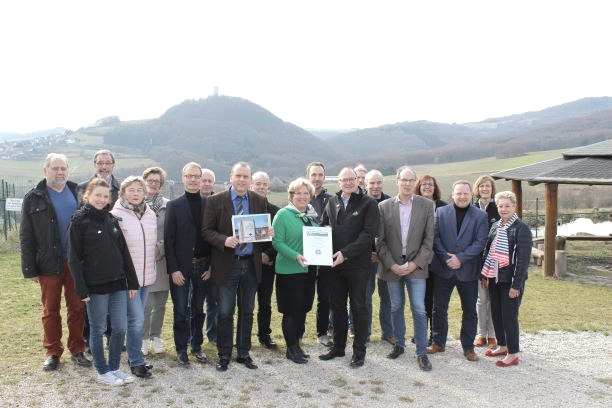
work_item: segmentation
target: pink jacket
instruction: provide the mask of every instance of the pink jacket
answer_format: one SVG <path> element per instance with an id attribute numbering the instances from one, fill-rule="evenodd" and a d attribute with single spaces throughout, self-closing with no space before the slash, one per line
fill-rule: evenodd
<path id="1" fill-rule="evenodd" d="M 126 241 L 134 266 L 139 283 L 141 287 L 149 286 L 155 282 L 156 276 L 155 249 L 157 238 L 157 219 L 155 213 L 147 206 L 142 218 L 139 220 L 134 211 L 124 208 L 118 199 L 111 212 L 115 217 L 119 218 L 119 224 Z"/>

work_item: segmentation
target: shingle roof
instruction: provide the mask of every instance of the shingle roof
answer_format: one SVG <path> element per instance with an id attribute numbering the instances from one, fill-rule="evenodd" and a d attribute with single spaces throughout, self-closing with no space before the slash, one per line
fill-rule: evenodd
<path id="1" fill-rule="evenodd" d="M 607 141 L 573 149 L 563 153 L 563 157 L 502 171 L 492 174 L 495 179 L 520 180 L 527 181 L 531 184 L 547 183 L 601 185 L 612 185 L 612 139 Z"/>

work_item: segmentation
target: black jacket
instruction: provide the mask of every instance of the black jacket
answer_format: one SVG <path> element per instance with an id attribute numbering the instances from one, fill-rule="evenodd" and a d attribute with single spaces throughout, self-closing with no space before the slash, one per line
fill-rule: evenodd
<path id="1" fill-rule="evenodd" d="M 322 216 L 321 226 L 328 225 L 332 227 L 333 252 L 341 251 L 345 259 L 344 263 L 340 264 L 337 268 L 370 268 L 370 260 L 373 242 L 378 231 L 380 219 L 378 205 L 375 199 L 366 195 L 362 189 L 358 189 L 358 191 L 351 194 L 345 210 L 341 197 L 341 191 L 330 197 Z"/>
<path id="2" fill-rule="evenodd" d="M 530 228 L 522 220 L 518 219 L 507 229 L 510 264 L 498 270 L 498 282 L 507 283 L 511 283 L 511 287 L 522 292 L 524 287 L 524 283 L 528 276 L 528 269 L 531 255 L 532 241 L 532 234 Z M 491 245 L 496 235 L 499 223 L 495 223 L 490 230 L 484 253 L 485 260 Z"/>
<path id="3" fill-rule="evenodd" d="M 310 203 L 313 207 L 317 213 L 317 223 L 320 224 L 324 210 L 331 195 L 327 193 L 327 190 L 323 188 L 319 195 L 315 196 L 311 199 Z"/>
<path id="4" fill-rule="evenodd" d="M 500 216 L 498 212 L 497 206 L 494 200 L 491 200 L 487 205 L 487 206 L 484 211 L 487 213 L 487 219 L 489 230 L 495 222 L 499 221 L 501 217 Z M 476 201 L 473 205 L 477 208 L 480 209 L 479 204 L 477 199 Z"/>
<path id="5" fill-rule="evenodd" d="M 30 278 L 42 275 L 58 275 L 63 273 L 63 264 L 64 260 L 57 220 L 57 216 L 47 191 L 46 179 L 42 179 L 37 186 L 25 195 L 22 206 L 22 220 L 20 230 L 20 241 L 22 272 L 25 278 Z M 67 186 L 75 197 L 77 197 L 76 191 L 77 187 L 76 183 L 68 181 Z"/>
<path id="6" fill-rule="evenodd" d="M 101 285 L 120 280 L 126 280 L 128 290 L 135 290 L 139 288 L 139 284 L 129 251 L 117 219 L 108 210 L 108 206 L 100 211 L 87 204 L 76 212 L 69 227 L 68 250 L 68 258 L 70 270 L 74 280 L 77 293 L 81 299 L 87 298 L 89 294 L 89 287 Z"/>

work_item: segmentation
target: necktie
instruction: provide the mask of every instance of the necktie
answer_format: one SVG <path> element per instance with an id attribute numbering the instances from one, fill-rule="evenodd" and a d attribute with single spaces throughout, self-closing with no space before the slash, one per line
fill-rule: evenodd
<path id="1" fill-rule="evenodd" d="M 244 196 L 237 196 L 237 207 L 236 209 L 237 215 L 243 215 L 244 211 L 244 207 L 243 203 L 244 199 Z M 246 243 L 241 243 L 238 247 L 239 251 L 244 251 L 247 245 Z"/>

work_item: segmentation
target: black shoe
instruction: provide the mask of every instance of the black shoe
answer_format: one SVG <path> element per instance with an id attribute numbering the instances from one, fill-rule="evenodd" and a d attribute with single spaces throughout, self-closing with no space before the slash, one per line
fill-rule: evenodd
<path id="1" fill-rule="evenodd" d="M 198 362 L 202 363 L 206 363 L 207 361 L 207 357 L 205 353 L 201 350 L 197 350 L 199 351 L 192 351 L 193 356 L 195 357 Z"/>
<path id="2" fill-rule="evenodd" d="M 245 356 L 247 357 L 238 357 L 236 358 L 236 362 L 237 362 L 244 365 L 246 368 L 251 369 L 257 369 L 258 367 L 253 361 L 251 357 L 249 356 Z"/>
<path id="3" fill-rule="evenodd" d="M 90 367 L 92 366 L 92 362 L 86 358 L 84 353 L 80 352 L 71 356 L 71 360 L 76 364 L 79 366 L 84 367 Z"/>
<path id="4" fill-rule="evenodd" d="M 325 354 L 319 356 L 319 359 L 325 361 L 330 360 L 336 357 L 344 357 L 345 355 L 345 351 L 343 350 L 338 349 L 334 348 L 331 348 L 329 352 Z"/>
<path id="5" fill-rule="evenodd" d="M 46 359 L 43 365 L 43 370 L 46 371 L 52 371 L 57 369 L 59 364 L 59 357 L 57 356 L 51 355 L 46 358 Z"/>
<path id="6" fill-rule="evenodd" d="M 351 359 L 350 366 L 352 368 L 357 368 L 363 366 L 365 361 L 365 356 L 363 356 L 353 355 Z"/>
<path id="7" fill-rule="evenodd" d="M 387 356 L 387 358 L 392 359 L 397 359 L 400 355 L 404 353 L 404 348 L 400 346 L 396 345 L 395 345 L 392 350 Z"/>
<path id="8" fill-rule="evenodd" d="M 152 374 L 149 370 L 148 371 L 144 364 L 136 366 L 134 366 L 130 367 L 131 371 L 131 373 L 138 377 L 143 378 L 149 378 L 153 375 Z"/>
<path id="9" fill-rule="evenodd" d="M 420 355 L 422 356 L 417 356 L 417 360 L 420 368 L 423 371 L 430 371 L 432 370 L 432 366 L 429 360 L 427 355 Z"/>
<path id="10" fill-rule="evenodd" d="M 153 365 L 149 363 L 148 363 L 145 361 L 144 365 L 147 370 L 151 370 L 153 369 Z"/>
<path id="11" fill-rule="evenodd" d="M 260 344 L 269 349 L 277 349 L 278 345 L 272 340 L 270 336 L 266 336 L 264 337 L 260 337 L 259 340 Z"/>
<path id="12" fill-rule="evenodd" d="M 304 357 L 298 348 L 298 346 L 293 345 L 295 346 L 289 346 L 287 349 L 286 354 L 286 358 L 292 361 L 297 364 L 302 364 L 307 363 L 308 360 Z"/>
<path id="13" fill-rule="evenodd" d="M 227 358 L 220 358 L 216 364 L 216 370 L 220 372 L 223 372 L 227 371 L 229 364 L 230 360 Z"/>
<path id="14" fill-rule="evenodd" d="M 310 355 L 304 352 L 304 351 L 301 347 L 299 343 L 297 345 L 298 352 L 299 351 L 304 358 L 307 359 L 311 356 Z"/>
<path id="15" fill-rule="evenodd" d="M 177 356 L 177 358 L 179 365 L 184 366 L 184 367 L 189 366 L 190 363 L 186 352 L 179 352 Z"/>

